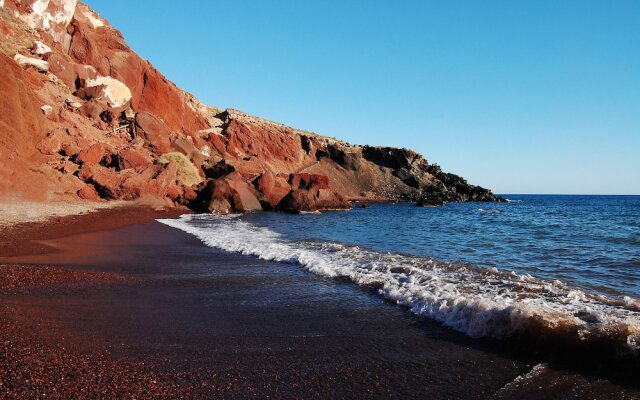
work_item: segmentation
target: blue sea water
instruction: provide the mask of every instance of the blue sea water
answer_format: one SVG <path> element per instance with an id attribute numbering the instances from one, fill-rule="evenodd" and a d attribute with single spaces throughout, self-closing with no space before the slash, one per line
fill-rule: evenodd
<path id="1" fill-rule="evenodd" d="M 385 298 L 407 308 L 416 315 L 437 320 L 445 325 L 474 337 L 506 338 L 527 331 L 544 331 L 544 337 L 570 337 L 577 342 L 609 343 L 619 351 L 640 354 L 640 196 L 572 196 L 506 195 L 509 203 L 452 203 L 441 207 L 423 208 L 410 204 L 371 204 L 371 208 L 356 208 L 352 210 L 296 215 L 277 213 L 259 213 L 223 216 L 207 215 L 186 215 L 176 220 L 160 220 L 166 224 L 195 235 L 207 246 L 289 264 L 291 268 L 302 268 L 326 278 L 345 278 L 360 286 L 375 290 Z"/>
<path id="2" fill-rule="evenodd" d="M 555 279 L 604 294 L 615 295 L 629 295 L 640 298 L 640 196 L 524 195 L 506 195 L 510 203 L 451 203 L 441 207 L 422 208 L 409 204 L 369 204 L 372 208 L 356 208 L 349 212 L 329 212 L 320 214 L 292 215 L 265 213 L 247 215 L 242 218 L 256 225 L 270 228 L 291 240 L 321 240 L 361 246 L 380 252 L 396 252 L 425 257 L 432 257 L 442 261 L 468 263 L 481 268 L 492 268 L 529 274 L 546 279 Z"/>

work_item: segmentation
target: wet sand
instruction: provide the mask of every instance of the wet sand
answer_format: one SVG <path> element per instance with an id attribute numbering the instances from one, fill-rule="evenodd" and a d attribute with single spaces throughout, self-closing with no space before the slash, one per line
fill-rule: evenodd
<path id="1" fill-rule="evenodd" d="M 145 222 L 117 227 L 115 216 L 105 217 L 103 226 L 95 218 L 90 230 L 78 229 L 78 222 L 62 222 L 64 235 L 55 235 L 55 224 L 30 231 L 23 230 L 19 240 L 3 247 L 0 265 L 0 398 L 329 398 L 428 398 L 432 399 L 537 398 L 640 398 L 640 391 L 627 381 L 546 365 L 533 358 L 520 356 L 505 343 L 473 340 L 429 320 L 414 318 L 408 311 L 349 283 L 318 277 L 293 264 L 276 263 L 210 249 L 191 236 L 148 219 L 154 215 L 130 213 L 128 222 Z M 33 246 L 25 239 L 29 234 L 42 240 Z"/>

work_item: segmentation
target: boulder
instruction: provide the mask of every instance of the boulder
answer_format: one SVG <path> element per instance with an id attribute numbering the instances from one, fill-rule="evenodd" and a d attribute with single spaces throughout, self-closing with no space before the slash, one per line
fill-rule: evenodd
<path id="1" fill-rule="evenodd" d="M 53 107 L 49 105 L 44 105 L 40 107 L 44 115 L 49 116 L 53 111 Z"/>
<path id="2" fill-rule="evenodd" d="M 85 164 L 80 170 L 78 176 L 81 180 L 94 185 L 102 197 L 114 199 L 123 198 L 122 193 L 121 186 L 127 176 L 117 174 L 114 170 L 95 164 Z"/>
<path id="3" fill-rule="evenodd" d="M 79 191 L 78 189 L 77 195 L 81 198 L 86 200 L 95 201 L 99 200 L 101 198 L 100 197 L 96 190 L 94 186 L 90 185 L 84 185 Z"/>
<path id="4" fill-rule="evenodd" d="M 277 175 L 270 171 L 267 171 L 254 181 L 254 185 L 258 191 L 262 193 L 264 201 L 268 204 L 270 209 L 275 208 L 280 202 L 291 190 L 291 186 L 283 176 Z"/>
<path id="5" fill-rule="evenodd" d="M 255 189 L 243 179 L 241 175 L 236 172 L 221 178 L 209 180 L 195 201 L 201 211 L 208 211 L 213 213 L 224 214 L 235 212 L 243 212 L 258 211 L 262 210 L 262 206 L 259 201 Z"/>
<path id="6" fill-rule="evenodd" d="M 58 133 L 55 132 L 50 133 L 43 139 L 37 144 L 37 148 L 42 154 L 49 155 L 53 155 L 58 153 L 61 149 L 61 141 Z"/>
<path id="7" fill-rule="evenodd" d="M 19 53 L 14 56 L 14 60 L 21 66 L 25 68 L 32 67 L 36 69 L 40 72 L 47 72 L 49 69 L 49 65 L 47 61 L 36 58 L 26 57 Z"/>
<path id="8" fill-rule="evenodd" d="M 52 49 L 48 46 L 42 42 L 38 40 L 37 40 L 33 42 L 32 51 L 32 53 L 41 57 L 45 57 L 49 54 L 52 53 Z"/>
<path id="9" fill-rule="evenodd" d="M 230 186 L 233 192 L 233 198 L 232 196 L 234 210 L 237 212 L 245 212 L 258 211 L 262 210 L 262 206 L 256 195 L 255 190 L 251 185 L 240 178 L 238 173 L 237 177 L 227 178 Z"/>
<path id="10" fill-rule="evenodd" d="M 145 167 L 151 165 L 153 161 L 148 153 L 145 150 L 128 148 L 119 151 L 116 156 L 117 164 L 119 170 L 122 170 L 139 167 Z"/>
<path id="11" fill-rule="evenodd" d="M 99 164 L 105 157 L 109 156 L 110 152 L 108 152 L 104 144 L 100 143 L 96 143 L 91 146 L 87 149 L 80 152 L 77 157 L 77 162 L 84 164 Z"/>
<path id="12" fill-rule="evenodd" d="M 301 212 L 311 212 L 323 210 L 342 210 L 352 208 L 351 203 L 342 196 L 335 192 L 329 185 L 328 177 L 323 175 L 309 174 L 291 174 L 289 178 L 289 182 L 292 186 L 293 190 L 289 193 L 276 205 L 275 209 L 279 211 L 290 212 L 294 213 Z"/>
<path id="13" fill-rule="evenodd" d="M 307 190 L 297 189 L 292 191 L 286 196 L 281 201 L 276 207 L 276 210 L 290 213 L 309 212 L 318 211 L 312 195 Z"/>
<path id="14" fill-rule="evenodd" d="M 78 176 L 81 180 L 94 185 L 101 197 L 113 199 L 133 200 L 145 196 L 164 198 L 169 197 L 178 199 L 183 192 L 177 181 L 177 167 L 171 163 L 164 166 L 158 164 L 128 169 L 118 172 L 113 169 L 96 164 L 85 164 L 79 172 Z"/>
<path id="15" fill-rule="evenodd" d="M 100 119 L 104 112 L 108 110 L 108 105 L 103 101 L 98 101 L 95 99 L 91 99 L 80 106 L 79 110 L 80 114 L 90 119 L 96 120 L 100 120 Z"/>
<path id="16" fill-rule="evenodd" d="M 189 136 L 176 138 L 172 143 L 172 148 L 178 152 L 182 153 L 191 160 L 197 165 L 201 165 L 205 163 L 210 156 L 204 152 L 194 144 L 194 139 Z M 208 150 L 208 146 L 204 147 Z"/>
<path id="17" fill-rule="evenodd" d="M 168 129 L 162 120 L 155 115 L 147 112 L 139 112 L 136 116 L 136 122 L 137 134 L 142 136 L 153 150 L 158 154 L 168 153 L 171 149 L 171 145 L 169 137 L 171 132 Z"/>
<path id="18" fill-rule="evenodd" d="M 100 76 L 94 79 L 87 79 L 85 85 L 85 96 L 99 100 L 103 100 L 108 104 L 110 108 L 119 108 L 124 106 L 133 98 L 130 89 L 123 83 L 116 79 L 109 77 Z"/>
<path id="19" fill-rule="evenodd" d="M 49 68 L 49 72 L 55 75 L 69 87 L 76 90 L 85 88 L 87 81 L 97 80 L 100 76 L 96 69 L 93 66 L 76 63 L 66 56 L 57 53 L 53 53 L 48 58 Z"/>

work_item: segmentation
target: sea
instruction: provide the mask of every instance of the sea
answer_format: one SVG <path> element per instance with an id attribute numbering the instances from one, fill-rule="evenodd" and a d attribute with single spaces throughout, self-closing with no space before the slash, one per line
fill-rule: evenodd
<path id="1" fill-rule="evenodd" d="M 437 207 L 418 207 L 410 203 L 369 203 L 369 208 L 361 208 L 358 202 L 352 210 L 293 215 L 280 213 L 257 213 L 223 216 L 195 214 L 159 221 L 196 236 L 207 246 L 283 263 L 329 279 L 346 280 L 365 290 L 374 292 L 420 318 L 435 320 L 449 328 L 475 338 L 510 339 L 525 336 L 543 337 L 548 341 L 570 342 L 587 346 L 593 343 L 618 355 L 637 357 L 640 352 L 640 196 L 534 195 L 507 195 L 507 203 L 452 203 Z"/>

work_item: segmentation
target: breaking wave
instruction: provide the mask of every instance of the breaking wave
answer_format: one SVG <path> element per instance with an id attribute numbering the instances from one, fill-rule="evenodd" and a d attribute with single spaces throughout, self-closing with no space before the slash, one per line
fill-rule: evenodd
<path id="1" fill-rule="evenodd" d="M 481 269 L 468 265 L 447 263 L 428 258 L 372 251 L 361 247 L 321 241 L 291 241 L 267 228 L 253 225 L 236 216 L 186 215 L 176 219 L 164 219 L 160 222 L 196 236 L 208 246 L 274 261 L 296 263 L 314 273 L 327 277 L 345 277 L 358 285 L 376 289 L 383 297 L 409 308 L 415 314 L 431 318 L 449 327 L 475 338 L 486 337 L 501 339 L 526 336 L 548 340 L 558 340 L 580 346 L 590 344 L 603 345 L 621 355 L 637 355 L 640 350 L 640 301 L 629 297 L 618 299 L 590 293 L 557 281 L 542 280 L 527 274 L 501 271 L 495 268 Z"/>

